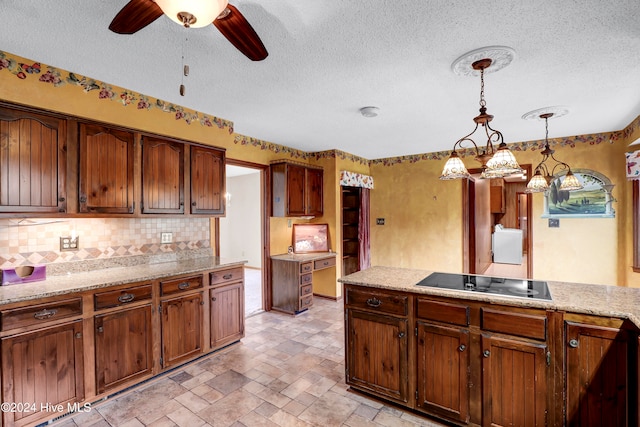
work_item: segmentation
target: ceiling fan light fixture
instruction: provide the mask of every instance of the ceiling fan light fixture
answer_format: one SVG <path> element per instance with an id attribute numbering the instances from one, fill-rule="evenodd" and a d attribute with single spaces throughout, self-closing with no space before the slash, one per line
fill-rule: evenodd
<path id="1" fill-rule="evenodd" d="M 170 19 L 179 24 L 191 28 L 200 28 L 211 24 L 225 9 L 228 3 L 228 0 L 155 0 L 162 10 Z"/>

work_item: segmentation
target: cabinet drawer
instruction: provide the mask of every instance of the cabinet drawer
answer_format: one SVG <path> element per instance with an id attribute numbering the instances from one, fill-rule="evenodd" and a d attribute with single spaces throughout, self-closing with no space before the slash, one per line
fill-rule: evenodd
<path id="1" fill-rule="evenodd" d="M 300 283 L 301 285 L 310 284 L 312 283 L 312 279 L 313 275 L 311 274 L 305 274 L 300 276 Z"/>
<path id="2" fill-rule="evenodd" d="M 210 284 L 215 285 L 234 281 L 243 280 L 243 267 L 239 267 L 235 268 L 215 271 L 210 273 Z"/>
<path id="3" fill-rule="evenodd" d="M 336 259 L 337 258 L 333 257 L 331 258 L 316 260 L 314 263 L 314 270 L 318 270 L 332 267 L 336 265 Z"/>
<path id="4" fill-rule="evenodd" d="M 0 311 L 2 331 L 4 331 L 16 328 L 44 324 L 50 321 L 72 317 L 82 314 L 82 302 L 81 298 L 75 298 L 58 301 L 24 307 Z"/>
<path id="5" fill-rule="evenodd" d="M 308 296 L 300 298 L 300 306 L 299 311 L 301 311 L 308 308 L 313 305 L 313 297 L 312 295 L 308 295 Z"/>
<path id="6" fill-rule="evenodd" d="M 300 263 L 300 273 L 309 273 L 313 271 L 313 263 L 311 262 L 306 262 L 304 263 Z"/>
<path id="7" fill-rule="evenodd" d="M 94 294 L 94 305 L 96 310 L 120 306 L 144 300 L 151 299 L 152 289 L 152 285 L 148 285 L 140 286 L 118 290 L 99 293 Z"/>
<path id="8" fill-rule="evenodd" d="M 203 280 L 202 276 L 193 276 L 195 277 L 190 277 L 166 281 L 161 281 L 161 295 L 168 295 L 199 288 L 203 287 Z"/>
<path id="9" fill-rule="evenodd" d="M 308 284 L 300 286 L 300 297 L 303 297 L 307 295 L 311 295 L 313 292 L 313 288 L 311 283 L 309 284 Z"/>
<path id="10" fill-rule="evenodd" d="M 536 339 L 541 340 L 546 340 L 546 331 L 547 321 L 546 316 L 533 314 L 509 312 L 500 311 L 486 308 L 482 308 L 481 313 L 481 326 L 483 330 Z"/>
<path id="11" fill-rule="evenodd" d="M 421 319 L 438 321 L 463 326 L 469 326 L 470 307 L 465 305 L 438 301 L 434 301 L 421 298 L 418 298 L 416 305 L 416 316 Z"/>
<path id="12" fill-rule="evenodd" d="M 392 314 L 406 316 L 408 313 L 408 296 L 404 295 L 386 294 L 388 293 L 366 291 L 347 288 L 346 293 L 346 304 L 351 307 L 355 308 L 359 308 Z"/>

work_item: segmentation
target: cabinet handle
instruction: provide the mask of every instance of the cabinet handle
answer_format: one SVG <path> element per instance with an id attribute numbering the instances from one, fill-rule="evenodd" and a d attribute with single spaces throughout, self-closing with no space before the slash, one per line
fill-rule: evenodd
<path id="1" fill-rule="evenodd" d="M 48 319 L 52 317 L 56 314 L 58 310 L 56 309 L 47 310 L 49 309 L 44 309 L 40 311 L 35 313 L 34 314 L 34 318 L 38 320 L 44 320 Z"/>
<path id="2" fill-rule="evenodd" d="M 217 300 L 216 297 L 212 297 L 212 301 L 216 301 Z"/>
<path id="3" fill-rule="evenodd" d="M 459 351 L 462 352 L 466 349 L 466 346 L 463 344 L 461 344 L 458 348 Z"/>
<path id="4" fill-rule="evenodd" d="M 75 334 L 75 338 L 78 339 L 82 338 L 82 333 L 79 332 Z"/>
<path id="5" fill-rule="evenodd" d="M 103 333 L 104 329 L 102 326 L 100 326 L 97 328 L 97 332 L 99 333 Z"/>
<path id="6" fill-rule="evenodd" d="M 87 198 L 86 195 L 82 195 L 84 196 L 80 196 L 79 200 L 81 203 L 85 203 L 87 202 Z"/>
<path id="7" fill-rule="evenodd" d="M 571 339 L 569 342 L 569 346 L 572 348 L 577 348 L 579 344 L 577 339 Z"/>
<path id="8" fill-rule="evenodd" d="M 136 296 L 130 293 L 126 293 L 118 297 L 118 301 L 122 303 L 127 303 L 133 301 L 135 297 Z"/>
<path id="9" fill-rule="evenodd" d="M 371 298 L 367 299 L 366 304 L 371 307 L 377 308 L 377 307 L 381 306 L 382 303 L 383 302 L 378 299 L 374 297 L 375 298 Z"/>
<path id="10" fill-rule="evenodd" d="M 58 202 L 64 202 L 65 200 L 65 198 L 64 197 L 60 197 L 58 200 L 60 201 Z"/>
<path id="11" fill-rule="evenodd" d="M 483 355 L 483 357 L 488 358 L 490 355 L 490 351 L 488 350 L 484 350 Z"/>
<path id="12" fill-rule="evenodd" d="M 228 280 L 232 278 L 233 276 L 234 275 L 230 273 L 228 274 L 223 275 L 223 279 Z"/>
<path id="13" fill-rule="evenodd" d="M 190 287 L 190 283 L 188 282 L 183 282 L 178 285 L 178 287 L 181 291 L 182 290 L 186 289 Z"/>
<path id="14" fill-rule="evenodd" d="M 201 300 L 200 305 L 204 305 L 205 303 L 206 302 L 202 301 Z"/>
<path id="15" fill-rule="evenodd" d="M 402 338 L 406 335 L 405 334 L 404 332 L 400 332 L 398 335 L 398 338 Z"/>
<path id="16" fill-rule="evenodd" d="M 197 204 L 195 201 L 191 203 L 192 206 L 196 206 Z"/>

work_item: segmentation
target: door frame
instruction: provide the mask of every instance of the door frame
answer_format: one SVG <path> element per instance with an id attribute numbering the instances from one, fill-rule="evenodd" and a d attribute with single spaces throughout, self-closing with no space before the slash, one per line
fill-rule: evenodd
<path id="1" fill-rule="evenodd" d="M 475 266 L 475 215 L 471 214 L 474 207 L 474 203 L 471 198 L 476 196 L 473 193 L 473 185 L 470 184 L 469 179 L 464 179 L 462 182 L 462 217 L 463 239 L 463 272 L 468 274 L 472 271 L 471 266 Z M 527 278 L 532 279 L 533 265 L 533 251 L 532 212 L 532 193 L 525 193 L 527 197 L 527 233 L 528 237 L 527 242 Z M 532 168 L 531 164 L 520 165 L 526 172 L 527 177 L 531 177 Z M 482 173 L 482 168 L 474 168 L 468 170 L 470 174 L 478 173 Z"/>

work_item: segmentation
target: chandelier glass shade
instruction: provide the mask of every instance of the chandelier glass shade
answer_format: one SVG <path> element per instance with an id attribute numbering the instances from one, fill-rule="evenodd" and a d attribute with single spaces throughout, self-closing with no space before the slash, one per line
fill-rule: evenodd
<path id="1" fill-rule="evenodd" d="M 172 20 L 177 23 L 186 27 L 195 28 L 200 28 L 212 24 L 215 19 L 222 13 L 228 4 L 228 0 L 155 0 L 165 14 Z"/>
<path id="2" fill-rule="evenodd" d="M 481 163 L 483 170 L 480 178 L 498 178 L 525 172 L 520 167 L 515 158 L 504 142 L 502 133 L 490 127 L 493 116 L 487 113 L 486 102 L 484 96 L 484 70 L 490 66 L 492 61 L 489 57 L 473 62 L 472 68 L 480 72 L 481 85 L 480 98 L 480 114 L 473 119 L 476 125 L 473 131 L 460 139 L 455 143 L 451 154 L 444 167 L 440 179 L 447 180 L 461 178 L 468 178 L 469 174 L 456 150 L 467 143 L 474 147 L 476 154 L 475 159 Z M 486 138 L 486 146 L 481 150 L 472 137 L 479 127 L 483 127 Z M 498 144 L 498 148 L 494 150 L 494 144 Z"/>
<path id="3" fill-rule="evenodd" d="M 557 160 L 554 156 L 554 150 L 551 150 L 548 141 L 548 119 L 552 117 L 554 113 L 544 113 L 539 116 L 545 120 L 545 147 L 541 153 L 544 159 L 538 164 L 534 170 L 534 174 L 532 178 L 528 183 L 525 192 L 530 193 L 544 192 L 550 190 L 550 184 L 553 180 L 556 173 L 561 173 L 566 170 L 566 173 L 559 188 L 562 191 L 574 191 L 584 188 L 578 179 L 572 172 L 570 167 L 567 163 Z M 550 169 L 546 162 L 551 159 L 557 163 Z"/>

